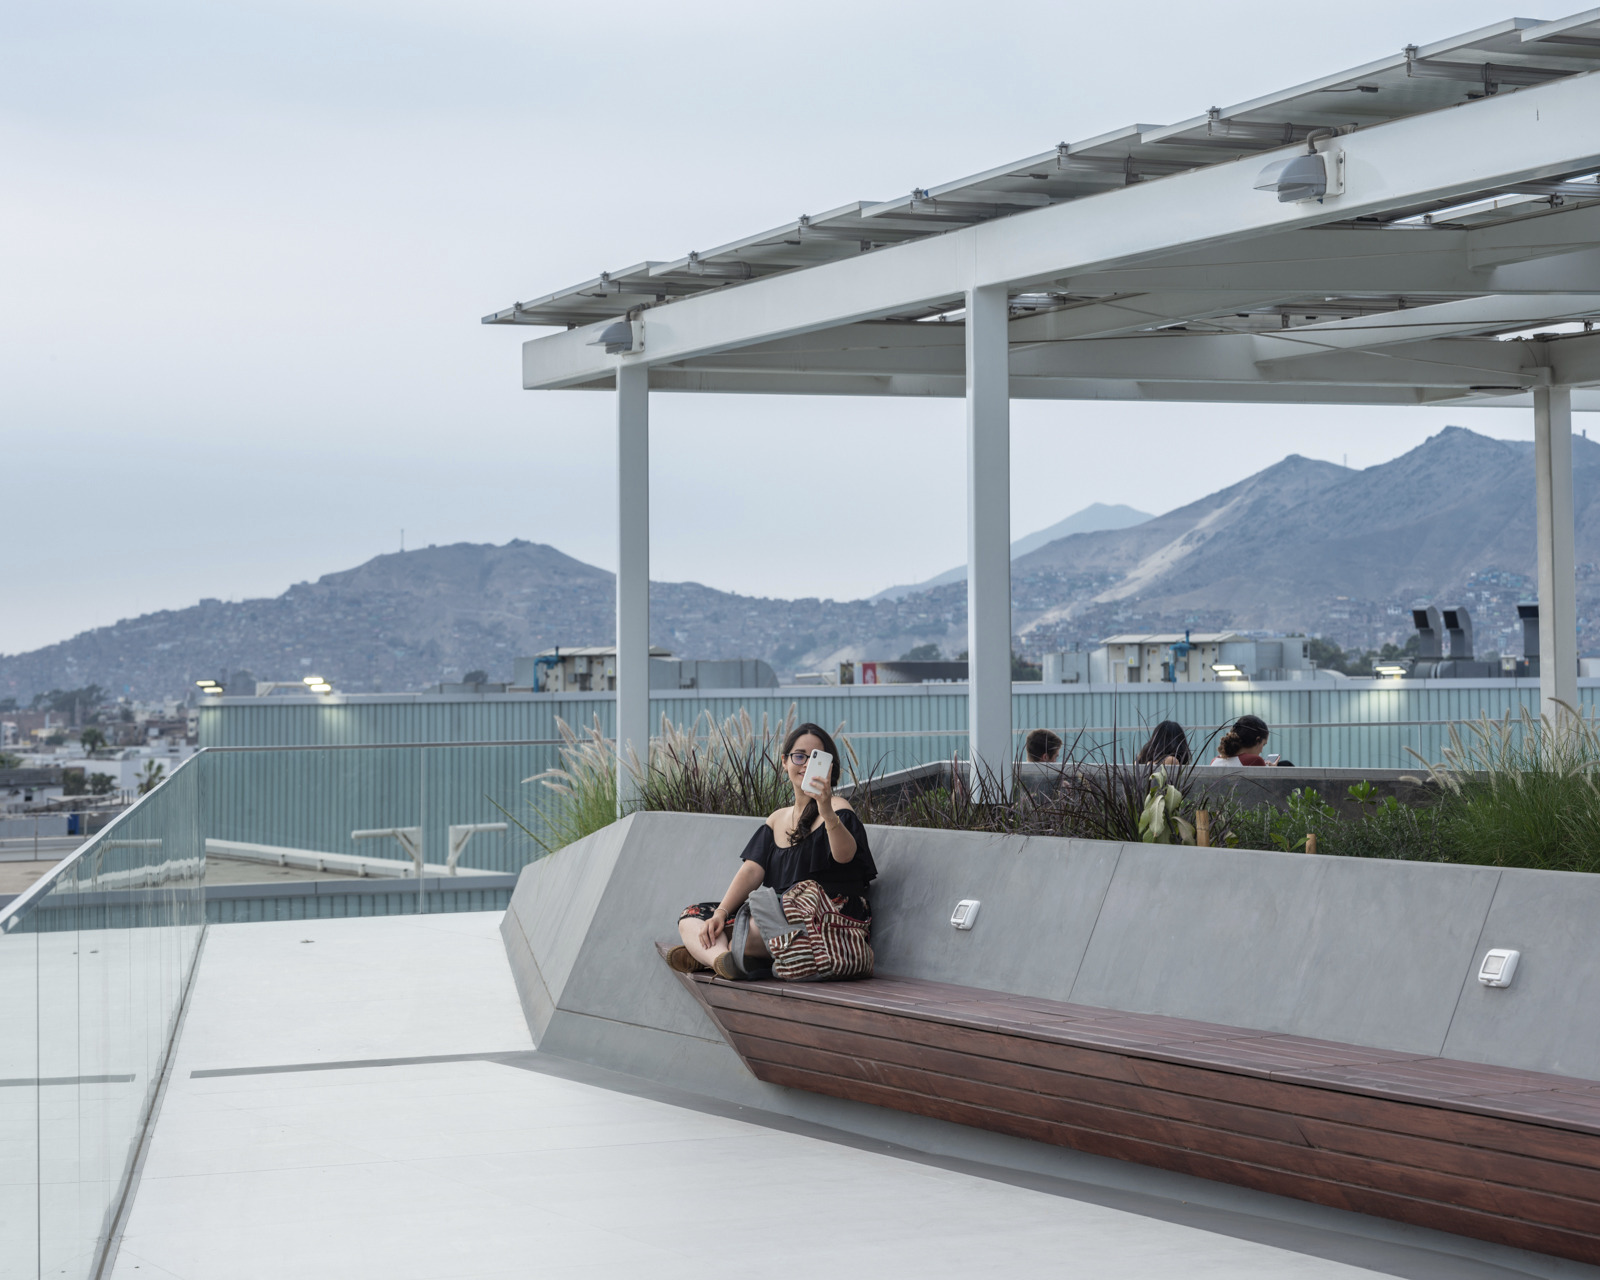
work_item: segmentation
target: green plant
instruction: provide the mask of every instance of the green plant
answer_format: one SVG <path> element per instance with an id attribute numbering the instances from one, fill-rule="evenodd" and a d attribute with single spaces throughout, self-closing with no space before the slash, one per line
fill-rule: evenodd
<path id="1" fill-rule="evenodd" d="M 1156 768 L 1149 781 L 1147 797 L 1138 821 L 1138 828 L 1141 840 L 1150 843 L 1195 843 L 1195 830 L 1193 824 L 1178 816 L 1183 802 L 1183 795 L 1175 786 L 1169 785 L 1165 768 Z"/>
<path id="2" fill-rule="evenodd" d="M 89 794 L 98 796 L 110 794 L 115 788 L 115 780 L 111 775 L 101 772 L 89 774 L 87 781 Z"/>
<path id="3" fill-rule="evenodd" d="M 152 791 L 158 786 L 165 776 L 165 765 L 151 759 L 137 776 L 137 793 L 143 795 Z"/>
<path id="4" fill-rule="evenodd" d="M 1353 802 L 1364 807 L 1377 804 L 1377 789 L 1369 780 L 1363 780 L 1347 788 L 1347 794 Z"/>
<path id="5" fill-rule="evenodd" d="M 82 730 L 80 739 L 85 752 L 90 754 L 103 748 L 107 742 L 104 732 L 95 727 L 87 727 Z"/>
<path id="6" fill-rule="evenodd" d="M 22 767 L 22 757 L 11 753 L 0 752 L 0 769 L 16 769 Z"/>
<path id="7" fill-rule="evenodd" d="M 797 707 L 792 703 L 783 722 L 774 727 L 764 715 L 758 728 L 744 709 L 719 724 L 706 712 L 688 727 L 673 724 L 663 715 L 659 734 L 651 739 L 647 763 L 632 755 L 623 763 L 633 782 L 634 798 L 625 809 L 765 817 L 792 801 L 792 790 L 776 759 L 783 739 L 795 721 Z M 558 717 L 561 764 L 523 781 L 538 784 L 552 793 L 548 805 L 529 802 L 536 819 L 531 827 L 490 796 L 490 803 L 548 853 L 576 841 L 612 823 L 619 816 L 616 751 L 596 720 L 580 734 Z M 859 763 L 841 725 L 835 736 L 852 779 L 859 781 Z"/>
<path id="8" fill-rule="evenodd" d="M 1431 777 L 1441 790 L 1440 813 L 1445 839 L 1455 859 L 1478 864 L 1594 872 L 1600 870 L 1600 726 L 1595 719 L 1563 704 L 1561 714 L 1536 718 L 1524 708 L 1520 716 L 1467 722 L 1465 733 L 1452 724 L 1442 763 L 1426 764 Z"/>
<path id="9" fill-rule="evenodd" d="M 558 748 L 561 764 L 524 780 L 524 784 L 539 783 L 554 795 L 550 804 L 542 806 L 529 800 L 536 825 L 543 831 L 542 837 L 492 797 L 484 797 L 513 824 L 548 853 L 581 839 L 611 823 L 618 817 L 616 759 L 612 743 L 604 736 L 598 718 L 580 734 L 559 717 L 555 721 L 563 744 Z"/>
<path id="10" fill-rule="evenodd" d="M 797 707 L 792 703 L 783 722 L 774 728 L 764 715 L 758 730 L 745 708 L 718 725 L 706 711 L 689 728 L 672 724 L 663 714 L 659 736 L 651 739 L 648 768 L 641 769 L 636 758 L 628 763 L 636 782 L 639 809 L 755 817 L 765 817 L 793 801 L 793 791 L 777 758 L 783 740 L 795 722 Z M 853 777 L 856 772 L 855 759 L 841 726 L 833 734 Z"/>
<path id="11" fill-rule="evenodd" d="M 1099 746 L 1080 734 L 1063 746 L 1058 762 L 1047 772 L 1014 770 L 1010 778 L 953 759 L 937 779 L 878 795 L 871 781 L 852 798 L 864 821 L 903 826 L 1010 834 L 1033 834 L 1134 842 L 1194 842 L 1194 810 L 1207 806 L 1203 791 L 1193 785 L 1200 776 L 1192 764 L 1173 766 L 1122 761 L 1117 745 Z"/>

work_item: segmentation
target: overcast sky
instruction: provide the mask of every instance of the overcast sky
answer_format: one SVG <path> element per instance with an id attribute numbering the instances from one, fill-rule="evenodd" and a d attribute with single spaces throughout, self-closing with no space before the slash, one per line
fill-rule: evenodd
<path id="1" fill-rule="evenodd" d="M 1347 0 L 1334 10 L 1272 3 L 807 2 L 803 4 L 363 0 L 181 2 L 8 0 L 0 24 L 0 467 L 6 545 L 0 652 L 22 651 L 116 619 L 197 600 L 265 595 L 406 545 L 531 538 L 608 568 L 614 564 L 611 402 L 604 394 L 521 392 L 517 346 L 535 330 L 479 326 L 480 315 L 644 258 L 672 258 L 859 198 L 884 199 L 1134 122 L 1166 123 L 1509 16 L 1505 0 Z M 942 571 L 965 557 L 960 402 L 656 395 L 653 399 L 653 575 L 760 595 L 852 597 Z M 1021 536 L 1096 500 L 1163 512 L 1296 452 L 1362 467 L 1394 457 L 1451 421 L 1499 436 L 1531 438 L 1531 414 L 1500 410 L 1285 409 L 1017 402 L 1013 410 L 1013 534 Z"/>

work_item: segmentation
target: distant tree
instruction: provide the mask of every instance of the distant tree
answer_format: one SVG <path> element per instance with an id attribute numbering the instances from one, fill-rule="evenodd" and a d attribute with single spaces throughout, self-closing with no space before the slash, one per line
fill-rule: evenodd
<path id="1" fill-rule="evenodd" d="M 90 727 L 84 729 L 80 736 L 82 744 L 86 752 L 91 754 L 96 751 L 103 749 L 106 744 L 105 734 L 98 728 Z"/>
<path id="2" fill-rule="evenodd" d="M 63 797 L 73 797 L 85 795 L 88 791 L 84 770 L 77 768 L 63 770 Z"/>
<path id="3" fill-rule="evenodd" d="M 466 673 L 462 682 L 468 684 L 480 684 L 488 682 L 488 676 L 486 671 L 482 670 L 474 670 Z"/>
<path id="4" fill-rule="evenodd" d="M 163 779 L 165 774 L 165 766 L 161 763 L 153 760 L 148 762 L 137 778 L 137 794 L 144 795 L 155 789 Z"/>
<path id="5" fill-rule="evenodd" d="M 901 656 L 900 661 L 937 661 L 941 659 L 941 650 L 937 644 L 929 642 L 915 646 Z"/>
<path id="6" fill-rule="evenodd" d="M 31 707 L 59 713 L 68 713 L 79 707 L 84 713 L 106 701 L 106 691 L 96 683 L 84 687 L 64 690 L 59 688 L 35 695 Z"/>
<path id="7" fill-rule="evenodd" d="M 1011 678 L 1013 682 L 1042 681 L 1042 666 L 1028 661 L 1018 655 L 1013 651 L 1011 655 Z"/>
<path id="8" fill-rule="evenodd" d="M 1308 643 L 1308 655 L 1318 668 L 1337 671 L 1348 674 L 1347 665 L 1351 657 L 1337 644 L 1319 637 L 1311 637 Z"/>
<path id="9" fill-rule="evenodd" d="M 111 775 L 101 772 L 97 772 L 89 775 L 87 779 L 88 790 L 91 795 L 107 795 L 115 789 L 115 780 Z"/>
<path id="10" fill-rule="evenodd" d="M 22 759 L 21 757 L 11 753 L 0 752 L 0 769 L 14 769 L 22 767 Z"/>

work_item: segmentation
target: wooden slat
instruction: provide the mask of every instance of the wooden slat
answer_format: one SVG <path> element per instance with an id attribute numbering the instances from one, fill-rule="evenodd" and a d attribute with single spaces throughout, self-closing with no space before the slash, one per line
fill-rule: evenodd
<path id="1" fill-rule="evenodd" d="M 887 1107 L 1209 1179 L 1367 1214 L 1600 1265 L 1600 1242 L 1593 1237 L 1402 1196 L 1332 1183 L 1188 1150 L 1088 1131 L 1078 1131 L 1037 1119 L 994 1112 L 951 1101 L 906 1094 L 885 1086 L 843 1080 L 781 1064 L 764 1064 L 758 1077 L 770 1083 Z"/>
<path id="2" fill-rule="evenodd" d="M 1191 1094 L 1260 1108 L 1482 1147 L 1542 1160 L 1557 1160 L 1600 1170 L 1600 1144 L 1587 1136 L 1543 1127 L 1343 1092 L 1326 1083 L 1313 1089 L 1210 1069 L 1029 1039 L 816 1002 L 788 1004 L 773 992 L 721 983 L 701 988 L 718 1011 L 736 1006 L 779 1018 L 803 1018 L 811 1025 L 836 1027 L 1093 1076 L 1136 1083 L 1178 1094 Z"/>
<path id="3" fill-rule="evenodd" d="M 755 1076 L 768 1082 L 882 1106 L 1600 1265 L 1600 1085 L 1588 1081 L 1153 1015 L 1136 1014 L 900 978 L 836 984 L 728 983 L 701 975 L 683 979 Z"/>
<path id="4" fill-rule="evenodd" d="M 1241 1134 L 1420 1169 L 1600 1204 L 1600 1171 L 1380 1129 L 1330 1121 L 1108 1079 L 769 1017 L 724 1009 L 722 1022 L 744 1052 L 755 1057 L 758 1051 L 745 1041 L 767 1040 L 832 1051 L 864 1061 L 919 1067 L 943 1075 Z M 769 1048 L 761 1056 L 773 1061 L 776 1056 Z"/>
<path id="5" fill-rule="evenodd" d="M 900 1093 L 967 1104 L 990 1114 L 1001 1113 L 1049 1122 L 1076 1133 L 1093 1133 L 1193 1151 L 1341 1185 L 1391 1193 L 1517 1218 L 1526 1222 L 1588 1235 L 1600 1224 L 1593 1202 L 1455 1176 L 1424 1168 L 1371 1159 L 1151 1115 L 939 1074 L 925 1069 L 857 1058 L 824 1050 L 752 1039 L 744 1049 L 754 1064 L 771 1063 L 887 1087 Z"/>

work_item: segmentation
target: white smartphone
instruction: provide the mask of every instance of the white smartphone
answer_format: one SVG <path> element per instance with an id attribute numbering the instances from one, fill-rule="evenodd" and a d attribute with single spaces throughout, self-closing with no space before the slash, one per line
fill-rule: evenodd
<path id="1" fill-rule="evenodd" d="M 801 790 L 812 796 L 819 796 L 831 774 L 833 759 L 830 753 L 818 749 L 812 751 L 801 785 Z"/>

